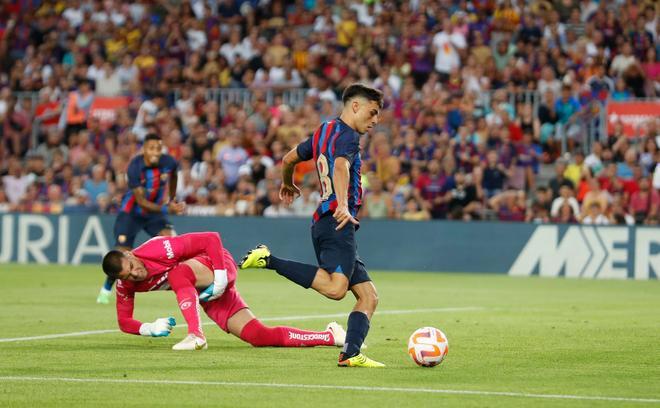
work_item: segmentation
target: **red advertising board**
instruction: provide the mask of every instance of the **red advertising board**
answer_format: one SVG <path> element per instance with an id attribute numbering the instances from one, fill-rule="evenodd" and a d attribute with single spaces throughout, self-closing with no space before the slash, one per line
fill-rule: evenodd
<path id="1" fill-rule="evenodd" d="M 126 97 L 96 97 L 94 100 L 90 109 L 90 118 L 95 118 L 99 119 L 101 126 L 104 128 L 111 126 L 115 121 L 117 117 L 116 109 L 124 108 L 129 105 L 129 99 Z"/>
<path id="2" fill-rule="evenodd" d="M 644 136 L 646 132 L 646 128 L 645 124 L 650 120 L 660 117 L 660 100 L 658 101 L 611 102 L 608 102 L 607 107 L 608 134 L 612 134 L 614 130 L 614 126 L 618 123 L 622 123 L 624 130 L 624 134 L 629 137 Z"/>

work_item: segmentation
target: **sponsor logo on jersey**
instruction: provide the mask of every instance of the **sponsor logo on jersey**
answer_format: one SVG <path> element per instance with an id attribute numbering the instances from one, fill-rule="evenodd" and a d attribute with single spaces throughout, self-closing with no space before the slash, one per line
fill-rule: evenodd
<path id="1" fill-rule="evenodd" d="M 320 333 L 304 334 L 289 332 L 289 339 L 305 341 L 318 340 L 329 342 L 330 340 L 330 335 L 327 333 Z"/>
<path id="2" fill-rule="evenodd" d="M 157 279 L 155 283 L 149 287 L 148 291 L 161 290 L 166 290 L 169 288 L 169 284 L 167 283 L 168 273 L 166 272 L 161 276 Z"/>
<path id="3" fill-rule="evenodd" d="M 174 254 L 172 246 L 170 240 L 164 240 L 163 243 L 165 251 L 166 251 L 167 259 L 172 259 L 174 258 Z"/>

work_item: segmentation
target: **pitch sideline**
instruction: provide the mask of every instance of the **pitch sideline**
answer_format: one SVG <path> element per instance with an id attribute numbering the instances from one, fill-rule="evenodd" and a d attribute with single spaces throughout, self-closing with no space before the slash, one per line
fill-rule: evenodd
<path id="1" fill-rule="evenodd" d="M 92 379 L 57 377 L 34 377 L 0 376 L 0 381 L 56 382 L 126 384 L 173 385 L 195 385 L 233 387 L 251 387 L 318 390 L 331 390 L 354 391 L 407 393 L 428 394 L 463 395 L 495 397 L 510 397 L 544 399 L 575 400 L 622 402 L 651 403 L 660 403 L 660 399 L 648 398 L 573 395 L 567 394 L 541 394 L 517 392 L 484 391 L 472 390 L 446 389 L 420 388 L 353 386 L 318 384 L 296 384 L 274 383 L 240 382 L 205 381 L 167 380 L 111 379 L 104 379 L 100 378 Z"/>

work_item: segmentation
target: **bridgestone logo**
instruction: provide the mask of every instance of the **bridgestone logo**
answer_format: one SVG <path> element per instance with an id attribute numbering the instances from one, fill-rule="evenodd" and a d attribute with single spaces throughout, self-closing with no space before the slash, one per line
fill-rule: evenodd
<path id="1" fill-rule="evenodd" d="M 304 334 L 289 332 L 289 339 L 292 340 L 308 341 L 315 340 L 321 340 L 326 342 L 330 342 L 330 335 L 326 333 L 320 333 Z"/>
<path id="2" fill-rule="evenodd" d="M 172 243 L 168 240 L 164 240 L 163 243 L 165 251 L 166 251 L 167 259 L 173 259 L 174 257 L 174 253 L 171 244 Z"/>

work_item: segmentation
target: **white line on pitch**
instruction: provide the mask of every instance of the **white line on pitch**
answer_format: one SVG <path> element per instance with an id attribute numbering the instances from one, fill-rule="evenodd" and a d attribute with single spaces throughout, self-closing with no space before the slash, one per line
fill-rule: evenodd
<path id="1" fill-rule="evenodd" d="M 26 341 L 54 339 L 61 338 L 121 332 L 116 329 L 101 330 L 74 332 L 26 337 L 6 338 L 0 338 L 0 343 Z M 431 312 L 450 312 L 473 311 L 484 310 L 480 307 L 450 307 L 448 308 L 414 309 L 408 310 L 391 310 L 377 311 L 375 315 L 388 315 L 409 314 Z M 272 321 L 290 321 L 309 320 L 325 318 L 336 318 L 347 317 L 348 313 L 338 313 L 334 314 L 303 315 L 293 316 L 271 317 L 260 318 L 260 320 L 265 322 Z M 214 322 L 205 322 L 204 325 L 214 325 Z M 185 323 L 175 327 L 188 327 Z"/>
<path id="2" fill-rule="evenodd" d="M 364 391 L 371 392 L 378 391 L 383 392 L 406 393 L 437 394 L 507 397 L 576 400 L 607 401 L 649 403 L 660 403 L 660 399 L 652 398 L 636 398 L 622 397 L 550 394 L 542 394 L 518 392 L 485 391 L 471 390 L 423 388 L 388 387 L 357 386 L 310 384 L 261 383 L 253 382 L 196 381 L 176 380 L 103 379 L 52 377 L 34 377 L 0 376 L 0 381 L 55 382 L 96 383 L 139 384 L 164 385 L 197 385 L 235 387 L 252 387 L 294 389 L 329 390 Z"/>

